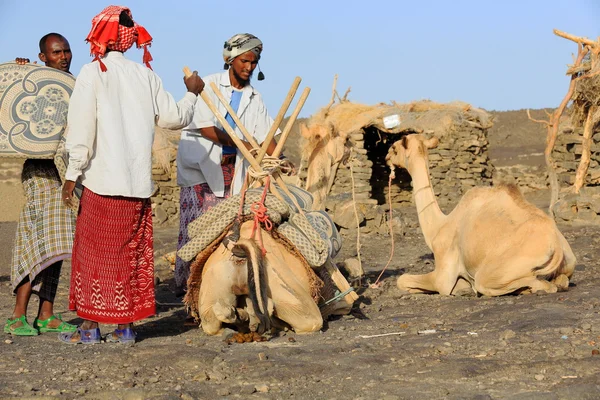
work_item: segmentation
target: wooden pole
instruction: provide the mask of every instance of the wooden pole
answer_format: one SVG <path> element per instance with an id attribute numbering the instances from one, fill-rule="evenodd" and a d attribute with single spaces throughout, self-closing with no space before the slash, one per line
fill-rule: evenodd
<path id="1" fill-rule="evenodd" d="M 596 106 L 591 106 L 588 112 L 584 127 L 582 146 L 582 154 L 580 163 L 577 169 L 573 189 L 575 193 L 579 193 L 580 189 L 584 186 L 590 162 L 592 137 L 594 130 L 594 115 L 599 108 Z"/>
<path id="2" fill-rule="evenodd" d="M 325 115 L 326 117 L 329 113 L 330 108 L 331 108 L 335 101 L 336 89 L 337 82 L 338 78 L 338 74 L 335 74 L 334 77 L 332 88 L 332 95 L 330 101 L 325 108 L 326 110 Z"/>
<path id="3" fill-rule="evenodd" d="M 254 138 L 247 130 L 243 125 L 236 113 L 231 107 L 214 82 L 211 82 L 210 86 L 213 91 L 216 95 L 220 101 L 225 107 L 227 111 L 234 121 L 246 139 L 250 144 L 253 148 L 258 149 L 259 145 Z M 260 163 L 260 159 L 256 161 Z"/>
<path id="4" fill-rule="evenodd" d="M 272 156 L 277 158 L 281 153 L 285 142 L 300 112 L 304 105 L 306 100 L 310 93 L 311 89 L 307 87 L 304 90 L 299 100 L 297 105 L 289 119 L 283 131 L 280 139 L 277 144 Z M 256 157 L 260 160 L 263 160 L 259 157 Z"/>
<path id="5" fill-rule="evenodd" d="M 557 29 L 553 29 L 554 34 L 558 36 L 562 37 L 575 42 L 580 43 L 594 47 L 599 45 L 598 41 L 594 41 L 584 37 L 577 36 L 561 31 Z"/>
<path id="6" fill-rule="evenodd" d="M 281 123 L 292 101 L 301 82 L 301 77 L 296 77 L 293 82 L 291 87 L 276 117 L 258 154 L 257 159 L 260 163 L 265 155 L 268 147 Z"/>

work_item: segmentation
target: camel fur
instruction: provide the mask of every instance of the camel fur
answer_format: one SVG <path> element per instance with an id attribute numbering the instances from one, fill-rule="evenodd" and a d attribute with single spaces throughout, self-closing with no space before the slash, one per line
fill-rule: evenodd
<path id="1" fill-rule="evenodd" d="M 467 281 L 474 292 L 487 296 L 498 296 L 514 292 L 539 291 L 551 293 L 567 289 L 574 270 L 576 259 L 569 245 L 552 219 L 525 199 L 515 185 L 473 188 L 466 193 L 452 212 L 446 216 L 439 208 L 430 180 L 428 166 L 428 150 L 437 146 L 438 138 L 427 139 L 418 133 L 402 137 L 390 149 L 385 159 L 392 170 L 396 167 L 406 168 L 412 177 L 413 194 L 422 233 L 435 258 L 435 271 L 422 275 L 403 274 L 397 281 L 399 289 L 413 293 L 434 292 L 446 295 L 454 294 Z"/>
<path id="2" fill-rule="evenodd" d="M 246 322 L 251 331 L 265 332 L 280 320 L 287 324 L 297 333 L 308 333 L 320 330 L 323 324 L 323 318 L 311 292 L 311 271 L 307 264 L 303 262 L 285 246 L 277 241 L 267 232 L 262 229 L 257 233 L 261 235 L 266 254 L 263 256 L 251 235 L 254 221 L 250 220 L 241 225 L 239 236 L 230 250 L 225 239 L 210 256 L 204 265 L 198 300 L 198 307 L 202 329 L 209 335 L 221 334 L 223 323 L 237 324 Z"/>

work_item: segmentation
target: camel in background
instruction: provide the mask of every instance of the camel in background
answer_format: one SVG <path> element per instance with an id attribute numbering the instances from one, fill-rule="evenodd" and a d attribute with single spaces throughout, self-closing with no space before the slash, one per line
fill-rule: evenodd
<path id="1" fill-rule="evenodd" d="M 314 197 L 313 210 L 317 210 L 324 209 L 325 201 L 330 190 L 333 185 L 339 165 L 344 162 L 348 158 L 350 151 L 349 145 L 347 141 L 347 135 L 342 135 L 337 132 L 332 124 L 321 121 L 319 123 L 315 123 L 308 127 L 303 124 L 299 125 L 301 134 L 306 141 L 302 156 L 302 162 L 307 165 L 301 164 L 300 171 L 305 166 L 307 167 L 306 188 Z"/>
<path id="2" fill-rule="evenodd" d="M 463 289 L 467 281 L 474 292 L 488 296 L 495 296 L 524 291 L 553 293 L 568 288 L 569 280 L 574 270 L 576 259 L 569 245 L 551 218 L 523 198 L 517 187 L 513 185 L 473 188 L 466 193 L 452 212 L 446 215 L 440 210 L 430 181 L 428 165 L 428 150 L 437 146 L 438 138 L 426 139 L 422 135 L 411 134 L 396 142 L 389 150 L 386 160 L 392 171 L 396 166 L 407 169 L 412 178 L 413 194 L 421 229 L 427 244 L 435 257 L 435 271 L 422 275 L 403 274 L 396 283 L 400 289 L 411 293 L 432 292 L 449 295 Z"/>

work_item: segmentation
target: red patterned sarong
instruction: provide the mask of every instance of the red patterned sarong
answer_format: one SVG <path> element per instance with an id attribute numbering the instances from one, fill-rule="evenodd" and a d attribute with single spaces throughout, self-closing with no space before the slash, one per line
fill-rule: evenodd
<path id="1" fill-rule="evenodd" d="M 72 259 L 72 271 L 69 304 L 70 310 L 76 310 L 78 316 L 84 319 L 109 324 L 123 324 L 137 321 L 155 314 L 153 238 L 151 203 L 149 199 L 143 199 L 113 196 L 100 196 L 84 187 L 80 205 L 80 210 L 76 225 Z"/>

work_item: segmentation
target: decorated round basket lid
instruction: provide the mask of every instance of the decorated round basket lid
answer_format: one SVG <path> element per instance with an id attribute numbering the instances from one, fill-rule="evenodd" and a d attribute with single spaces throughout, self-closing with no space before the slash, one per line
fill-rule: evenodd
<path id="1" fill-rule="evenodd" d="M 75 84 L 75 78 L 71 75 L 62 71 L 44 66 L 32 64 L 19 65 L 13 62 L 0 64 L 0 157 L 39 159 L 52 159 L 56 151 L 66 126 L 69 101 Z"/>

